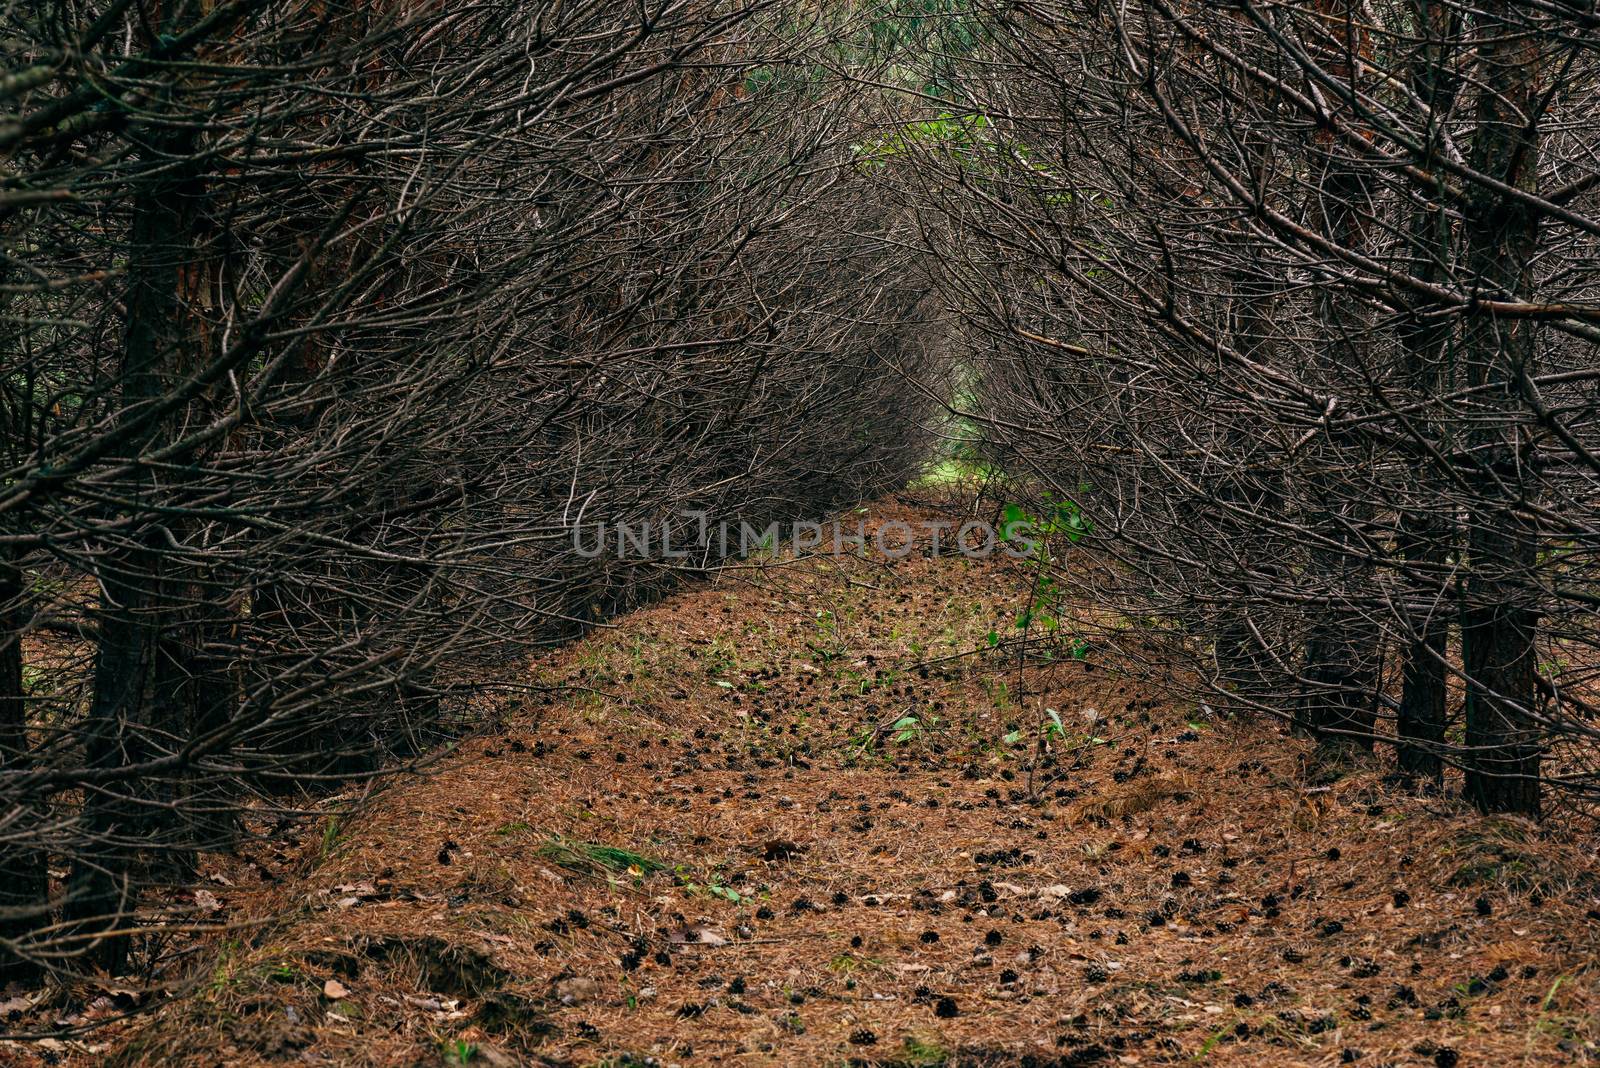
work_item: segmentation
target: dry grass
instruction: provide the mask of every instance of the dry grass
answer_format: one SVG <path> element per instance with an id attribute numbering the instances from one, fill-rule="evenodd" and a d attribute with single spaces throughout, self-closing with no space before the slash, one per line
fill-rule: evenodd
<path id="1" fill-rule="evenodd" d="M 1079 815 L 1109 820 L 1117 820 L 1145 813 L 1167 800 L 1185 801 L 1193 793 L 1193 784 L 1186 774 L 1177 774 L 1137 780 L 1113 786 L 1103 793 L 1078 806 Z"/>

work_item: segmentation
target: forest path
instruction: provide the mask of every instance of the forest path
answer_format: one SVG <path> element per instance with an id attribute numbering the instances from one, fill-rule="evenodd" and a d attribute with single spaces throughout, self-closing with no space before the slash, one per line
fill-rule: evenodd
<path id="1" fill-rule="evenodd" d="M 293 891 L 300 910 L 224 961 L 204 992 L 143 1028 L 121 1051 L 123 1063 L 944 1065 L 1231 1064 L 1565 1064 L 1595 1047 L 1593 884 L 1572 847 L 1383 788 L 1376 770 L 1308 791 L 1297 773 L 1305 748 L 1272 726 L 1211 720 L 1165 702 L 1101 660 L 1029 664 L 1020 698 L 1014 654 L 989 649 L 988 633 L 1008 634 L 1029 579 L 1016 561 L 916 555 L 898 562 L 817 559 L 764 570 L 735 570 L 634 613 L 531 666 L 528 682 L 558 687 L 415 782 L 391 784 Z M 1056 709 L 1069 737 L 1050 739 L 1054 781 L 1027 781 L 1044 709 Z M 926 515 L 884 502 L 869 520 Z"/>

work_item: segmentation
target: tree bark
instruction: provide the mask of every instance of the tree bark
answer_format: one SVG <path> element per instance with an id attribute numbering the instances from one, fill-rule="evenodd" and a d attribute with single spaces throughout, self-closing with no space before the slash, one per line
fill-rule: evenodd
<path id="1" fill-rule="evenodd" d="M 1320 512 L 1311 519 L 1325 542 L 1311 549 L 1312 574 L 1329 590 L 1328 605 L 1314 612 L 1306 645 L 1307 723 L 1325 754 L 1336 756 L 1373 749 L 1379 637 L 1375 626 L 1352 607 L 1370 584 L 1372 566 L 1362 558 L 1352 530 L 1371 520 L 1371 506 L 1362 500 L 1341 499 L 1339 467 L 1344 463 L 1347 443 L 1333 434 L 1322 454 L 1324 470 L 1313 470 L 1309 494 Z M 1359 162 L 1344 158 L 1334 138 L 1322 134 L 1311 156 L 1323 169 L 1317 188 L 1319 215 L 1328 238 L 1341 247 L 1365 254 L 1369 241 L 1370 183 Z M 1372 325 L 1353 298 L 1331 285 L 1321 288 L 1320 317 L 1327 333 L 1321 352 L 1329 381 L 1336 381 L 1349 368 L 1366 363 L 1361 347 Z M 1327 57 L 1330 71 L 1358 89 L 1362 62 L 1369 45 L 1349 0 L 1324 0 L 1320 8 L 1331 35 L 1342 46 Z"/>
<path id="2" fill-rule="evenodd" d="M 1470 565 L 1462 623 L 1464 668 L 1467 676 L 1466 741 L 1469 751 L 1465 793 L 1481 811 L 1540 814 L 1540 732 L 1533 716 L 1536 701 L 1535 640 L 1539 620 L 1536 530 L 1524 507 L 1537 489 L 1529 470 L 1537 462 L 1531 424 L 1521 405 L 1518 378 L 1532 373 L 1538 350 L 1535 319 L 1501 319 L 1480 312 L 1469 321 L 1466 344 L 1470 384 L 1484 389 L 1485 419 L 1471 432 L 1474 490 L 1479 500 L 1467 534 Z M 1472 161 L 1477 169 L 1522 190 L 1536 188 L 1540 148 L 1538 123 L 1540 51 L 1537 36 L 1523 21 L 1526 11 L 1503 0 L 1491 0 L 1478 13 L 1480 87 Z M 1469 265 L 1483 295 L 1525 297 L 1535 292 L 1531 265 L 1539 245 L 1540 213 L 1481 185 L 1473 194 L 1466 213 Z"/>
<path id="3" fill-rule="evenodd" d="M 86 732 L 86 766 L 96 770 L 137 767 L 167 751 L 187 727 L 174 691 L 174 676 L 188 669 L 171 658 L 182 653 L 167 631 L 173 621 L 161 547 L 164 538 L 155 521 L 143 515 L 127 540 L 106 553 L 100 570 L 99 644 Z M 128 265 L 127 316 L 120 372 L 122 455 L 132 461 L 171 433 L 171 419 L 151 420 L 148 409 L 173 387 L 186 339 L 179 292 L 181 268 L 189 254 L 196 189 L 186 158 L 192 146 L 190 134 L 155 130 L 148 136 L 146 158 L 153 172 L 134 197 Z M 87 956 L 113 974 L 124 964 L 128 947 L 126 934 L 102 935 L 128 926 L 139 880 L 141 854 L 176 844 L 159 833 L 173 822 L 172 772 L 158 779 L 133 774 L 87 790 L 82 821 L 88 843 L 72 864 L 63 916 L 82 934 L 101 933 L 88 944 Z M 129 491 L 137 511 L 155 504 L 162 488 L 153 470 L 137 470 Z"/>
<path id="4" fill-rule="evenodd" d="M 14 840 L 39 823 L 29 799 L 15 798 L 16 807 L 4 817 L 4 836 L 13 840 L 0 848 L 0 986 L 12 981 L 32 980 L 39 968 L 23 954 L 11 950 L 5 943 L 25 944 L 28 934 L 48 920 L 47 886 L 44 853 Z M 25 769 L 30 762 L 22 637 L 27 620 L 25 576 L 7 549 L 0 551 L 0 637 L 0 771 L 15 772 Z"/>
<path id="5" fill-rule="evenodd" d="M 1402 643 L 1402 692 L 1397 712 L 1398 766 L 1405 772 L 1438 780 L 1442 777 L 1447 708 L 1449 616 L 1441 609 L 1446 600 L 1443 579 L 1421 578 L 1443 574 L 1455 534 L 1453 524 L 1424 508 L 1404 511 L 1399 518 L 1396 547 L 1405 563 L 1415 565 L 1406 575 L 1410 596 L 1405 622 L 1408 634 Z M 1411 66 L 1409 82 L 1418 99 L 1427 102 L 1429 126 L 1424 137 L 1421 167 L 1432 174 L 1441 142 L 1442 117 L 1450 112 L 1461 81 L 1449 66 L 1460 21 L 1454 6 L 1435 0 L 1414 0 L 1415 32 L 1421 41 L 1417 61 Z M 1405 359 L 1401 374 L 1418 397 L 1435 397 L 1444 384 L 1451 331 L 1445 319 L 1417 306 L 1401 323 L 1397 333 Z M 1440 188 L 1414 206 L 1410 225 L 1411 273 L 1427 282 L 1442 283 L 1451 251 L 1452 225 L 1442 203 L 1446 192 Z M 1422 470 L 1412 493 L 1423 503 L 1437 496 L 1427 470 Z M 1436 439 L 1442 429 L 1420 414 L 1414 417 L 1420 434 Z M 1427 604 L 1420 612 L 1410 604 Z"/>

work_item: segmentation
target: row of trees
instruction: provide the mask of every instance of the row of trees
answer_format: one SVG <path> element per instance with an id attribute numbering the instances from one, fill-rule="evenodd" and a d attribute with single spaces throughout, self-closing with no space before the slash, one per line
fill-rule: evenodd
<path id="1" fill-rule="evenodd" d="M 961 313 L 994 460 L 1083 507 L 1112 563 L 1065 576 L 1103 639 L 1165 654 L 1197 701 L 1288 716 L 1315 735 L 1328 758 L 1392 743 L 1405 773 L 1434 778 L 1459 768 L 1465 792 L 1482 810 L 1539 814 L 1542 799 L 1599 792 L 1595 680 L 1600 657 L 1600 165 L 1600 20 L 1592 5 L 1543 0 L 1306 0 L 1204 4 L 1175 0 L 984 0 L 967 8 L 942 138 L 923 139 L 897 177 L 903 194 L 923 206 L 949 304 Z"/>
<path id="2" fill-rule="evenodd" d="M 926 393 L 900 374 L 935 375 L 898 241 L 885 240 L 889 211 L 849 165 L 846 111 L 862 103 L 819 75 L 863 29 L 848 12 L 777 0 L 524 0 L 463 5 L 434 0 L 45 0 L 0 9 L 0 700 L 0 981 L 77 968 L 156 968 L 145 931 L 178 917 L 199 857 L 272 830 L 315 795 L 425 752 L 481 704 L 473 667 L 564 636 L 655 590 L 684 567 L 583 556 L 576 524 L 662 522 L 689 508 L 758 522 L 819 512 L 900 482 L 925 451 Z"/>
<path id="3" fill-rule="evenodd" d="M 419 756 L 484 708 L 479 669 L 600 620 L 699 564 L 587 555 L 573 527 L 811 516 L 899 483 L 929 451 L 929 400 L 949 393 L 940 313 L 955 313 L 962 414 L 982 421 L 992 460 L 1037 492 L 1033 510 L 1069 507 L 1105 554 L 1061 583 L 1102 640 L 1165 656 L 1199 701 L 1289 716 L 1337 759 L 1384 742 L 1417 777 L 1456 775 L 1480 808 L 1537 814 L 1544 799 L 1595 792 L 1600 416 L 1600 124 L 1591 105 L 1600 66 L 1594 11 L 1555 0 L 1187 4 L 1178 0 L 640 0 L 528 0 L 461 6 L 435 0 L 53 0 L 0 10 L 0 745 L 0 978 L 88 966 L 124 971 L 151 929 L 179 914 L 199 857 L 279 827 L 312 796 Z"/>

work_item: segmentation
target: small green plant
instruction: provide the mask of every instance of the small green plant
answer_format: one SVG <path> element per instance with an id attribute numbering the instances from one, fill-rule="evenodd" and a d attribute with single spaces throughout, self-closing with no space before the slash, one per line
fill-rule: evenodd
<path id="1" fill-rule="evenodd" d="M 719 898 L 734 904 L 741 904 L 745 899 L 739 892 L 715 882 L 703 884 L 686 880 L 680 884 L 689 895 L 702 895 Z"/>
<path id="2" fill-rule="evenodd" d="M 1039 515 L 1016 503 L 1005 505 L 1002 512 L 1001 541 L 1017 546 L 1034 571 L 1033 587 L 1027 603 L 1017 617 L 1016 628 L 1025 631 L 1036 621 L 1048 632 L 1059 629 L 1058 616 L 1049 610 L 1056 600 L 1056 582 L 1049 570 L 1055 562 L 1049 548 L 1052 537 L 1065 537 L 1069 543 L 1076 544 L 1093 531 L 1093 525 L 1077 503 L 1069 498 L 1057 498 L 1049 491 L 1043 492 L 1045 507 Z"/>
<path id="3" fill-rule="evenodd" d="M 624 848 L 585 842 L 556 835 L 538 849 L 539 856 L 561 867 L 590 874 L 627 874 L 637 878 L 662 870 L 667 866 L 663 862 Z"/>
<path id="4" fill-rule="evenodd" d="M 319 846 L 319 861 L 326 860 L 337 846 L 340 838 L 340 821 L 338 815 L 329 815 L 324 822 L 321 840 Z"/>
<path id="5" fill-rule="evenodd" d="M 927 732 L 919 717 L 908 715 L 895 722 L 892 727 L 892 740 L 899 744 L 904 744 L 922 738 Z"/>
<path id="6" fill-rule="evenodd" d="M 705 660 L 705 673 L 709 676 L 717 676 L 732 673 L 737 667 L 738 661 L 737 652 L 732 645 L 722 638 L 718 638 L 713 643 Z"/>
<path id="7" fill-rule="evenodd" d="M 830 663 L 845 655 L 847 648 L 840 635 L 837 618 L 833 612 L 823 608 L 816 613 L 813 621 L 814 631 L 814 639 L 807 642 L 807 648 L 823 663 Z"/>
<path id="8" fill-rule="evenodd" d="M 288 962 L 278 962 L 267 967 L 265 974 L 267 979 L 273 982 L 289 984 L 296 982 L 301 976 L 300 970 L 294 965 Z"/>
<path id="9" fill-rule="evenodd" d="M 706 896 L 718 898 L 734 904 L 741 904 L 748 900 L 748 896 L 722 884 L 720 877 L 714 871 L 706 881 L 698 881 L 693 878 L 693 873 L 688 866 L 680 864 L 674 867 L 673 872 L 678 883 L 685 892 L 693 896 Z"/>
<path id="10" fill-rule="evenodd" d="M 855 956 L 849 953 L 840 953 L 830 960 L 828 966 L 829 970 L 842 975 L 847 975 L 858 968 L 859 962 Z"/>
<path id="11" fill-rule="evenodd" d="M 478 1049 L 476 1045 L 464 1039 L 457 1039 L 452 1041 L 447 1039 L 442 1042 L 441 1054 L 446 1063 L 452 1065 L 465 1065 L 471 1062 L 476 1056 Z"/>
<path id="12" fill-rule="evenodd" d="M 1234 1026 L 1230 1025 L 1219 1029 L 1210 1035 L 1202 1044 L 1194 1056 L 1194 1060 L 1204 1060 L 1220 1043 L 1225 1036 L 1232 1032 Z"/>
<path id="13" fill-rule="evenodd" d="M 1066 736 L 1066 730 L 1058 711 L 1053 708 L 1046 708 L 1046 719 L 1042 727 L 1046 739 L 1064 740 Z"/>
<path id="14" fill-rule="evenodd" d="M 912 1036 L 905 1037 L 903 1054 L 896 1063 L 904 1068 L 941 1068 L 951 1062 L 952 1054 L 936 1036 Z"/>
<path id="15" fill-rule="evenodd" d="M 36 666 L 29 664 L 24 664 L 22 668 L 22 685 L 24 696 L 37 696 L 47 692 L 50 673 Z"/>

